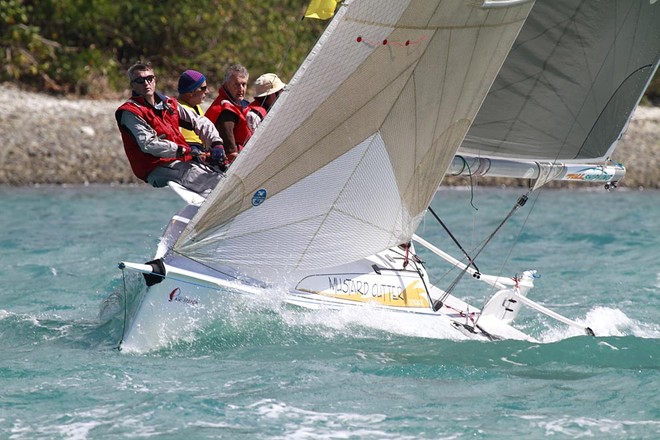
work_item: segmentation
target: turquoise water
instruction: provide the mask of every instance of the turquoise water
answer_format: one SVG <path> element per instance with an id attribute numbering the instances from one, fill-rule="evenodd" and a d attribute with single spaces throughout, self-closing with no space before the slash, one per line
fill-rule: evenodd
<path id="1" fill-rule="evenodd" d="M 104 439 L 109 438 L 220 439 L 336 439 L 597 438 L 656 439 L 660 431 L 660 231 L 660 191 L 543 191 L 522 207 L 476 260 L 483 273 L 512 275 L 533 268 L 541 274 L 530 297 L 594 329 L 599 338 L 579 335 L 576 331 L 526 310 L 519 317 L 520 325 L 543 344 L 514 341 L 485 342 L 450 340 L 401 334 L 392 323 L 363 320 L 354 316 L 295 310 L 276 304 L 250 305 L 244 299 L 228 302 L 225 316 L 173 345 L 153 353 L 129 354 L 114 350 L 121 333 L 121 319 L 98 322 L 99 305 L 110 294 L 124 292 L 119 260 L 145 261 L 152 256 L 164 224 L 183 204 L 172 192 L 141 187 L 0 188 L 0 439 Z M 474 249 L 511 209 L 521 191 L 477 189 L 471 204 L 468 189 L 440 191 L 432 205 L 466 249 Z M 426 217 L 419 234 L 458 256 L 458 252 L 431 216 Z M 479 306 L 490 292 L 487 288 L 459 287 L 456 294 Z M 440 287 L 448 286 L 455 275 L 433 267 L 431 275 Z M 139 290 L 140 277 L 127 277 L 126 290 L 133 295 Z M 433 254 L 418 250 L 430 267 L 438 263 Z"/>

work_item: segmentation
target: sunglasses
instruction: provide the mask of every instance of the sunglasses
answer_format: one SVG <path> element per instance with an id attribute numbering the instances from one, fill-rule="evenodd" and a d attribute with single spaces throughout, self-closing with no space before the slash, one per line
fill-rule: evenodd
<path id="1" fill-rule="evenodd" d="M 147 75 L 149 76 L 139 77 L 138 77 L 132 80 L 132 83 L 141 84 L 145 84 L 146 82 L 150 82 L 149 83 L 155 80 L 155 76 L 153 75 Z"/>

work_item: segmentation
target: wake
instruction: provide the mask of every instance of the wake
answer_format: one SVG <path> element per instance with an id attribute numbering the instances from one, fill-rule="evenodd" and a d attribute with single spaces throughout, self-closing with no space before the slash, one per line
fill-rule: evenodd
<path id="1" fill-rule="evenodd" d="M 630 318 L 621 309 L 598 306 L 589 311 L 584 318 L 576 318 L 575 321 L 591 328 L 597 337 L 604 337 L 613 336 L 617 337 L 628 336 L 633 336 L 648 339 L 656 339 L 660 338 L 660 326 L 650 323 L 646 323 Z M 577 336 L 584 336 L 578 330 L 565 326 L 552 327 L 544 330 L 539 339 L 543 342 L 555 342 Z"/>

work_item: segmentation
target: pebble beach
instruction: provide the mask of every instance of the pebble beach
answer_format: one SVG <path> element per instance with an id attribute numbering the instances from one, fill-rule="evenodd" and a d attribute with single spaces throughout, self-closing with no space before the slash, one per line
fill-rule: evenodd
<path id="1" fill-rule="evenodd" d="M 133 176 L 126 158 L 114 117 L 115 110 L 125 100 L 121 99 L 71 99 L 24 91 L 10 85 L 0 85 L 0 127 L 7 143 L 0 151 L 0 185 L 14 186 L 80 184 L 128 184 L 143 183 Z M 632 188 L 660 188 L 660 107 L 639 106 L 622 138 L 612 159 L 625 165 L 628 173 L 618 186 Z M 480 178 L 479 185 L 508 185 L 516 183 L 504 180 Z M 465 185 L 470 182 L 464 178 L 447 178 L 444 183 L 454 185 Z"/>

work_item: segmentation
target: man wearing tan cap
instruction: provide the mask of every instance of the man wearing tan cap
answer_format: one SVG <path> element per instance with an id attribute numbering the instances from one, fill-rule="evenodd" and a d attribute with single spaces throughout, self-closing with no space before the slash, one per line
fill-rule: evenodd
<path id="1" fill-rule="evenodd" d="M 281 93 L 286 84 L 282 82 L 276 74 L 272 73 L 266 73 L 257 78 L 254 84 L 255 90 L 255 95 L 253 100 L 246 109 L 246 118 L 249 129 L 254 132 L 259 124 L 264 118 Z"/>

